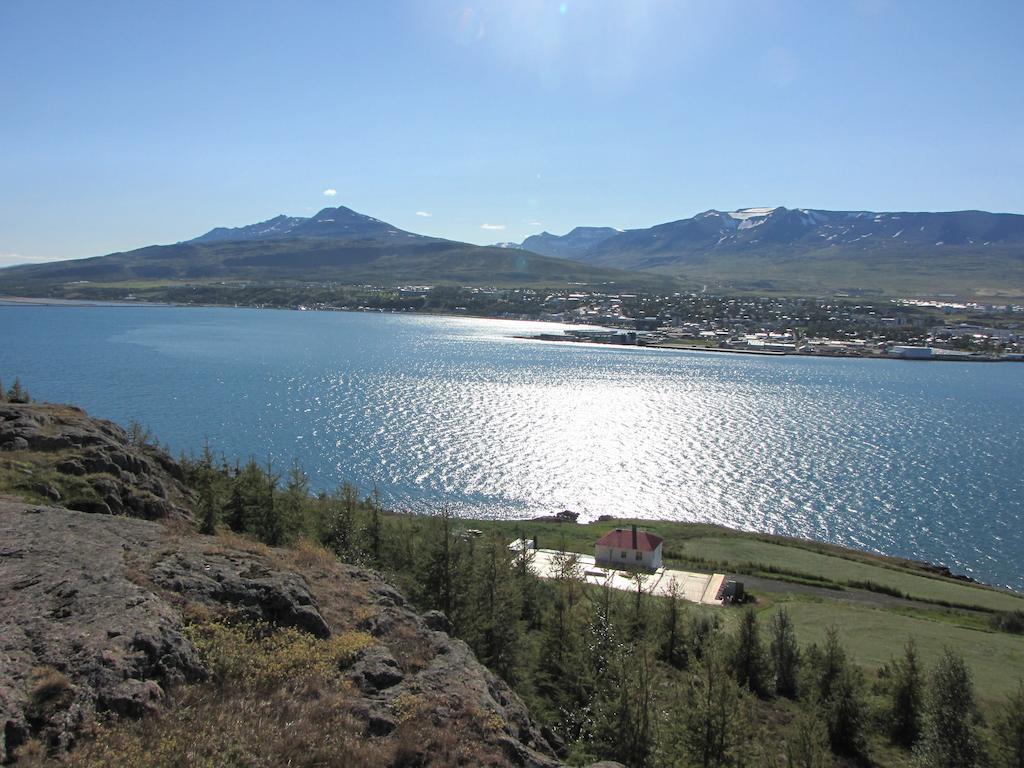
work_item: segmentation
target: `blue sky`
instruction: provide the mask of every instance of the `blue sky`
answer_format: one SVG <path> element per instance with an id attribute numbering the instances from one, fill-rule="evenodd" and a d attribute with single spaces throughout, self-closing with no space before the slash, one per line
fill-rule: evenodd
<path id="1" fill-rule="evenodd" d="M 238 226 L 283 213 L 300 216 L 340 203 L 414 231 L 478 243 L 517 240 L 543 229 L 561 234 L 576 225 L 649 226 L 706 210 L 775 205 L 842 209 L 921 210 L 981 209 L 1024 213 L 1024 44 L 1024 3 L 903 0 L 763 0 L 756 2 L 470 0 L 419 2 L 145 2 L 0 0 L 0 264 L 88 256 L 190 238 L 218 225 Z"/>

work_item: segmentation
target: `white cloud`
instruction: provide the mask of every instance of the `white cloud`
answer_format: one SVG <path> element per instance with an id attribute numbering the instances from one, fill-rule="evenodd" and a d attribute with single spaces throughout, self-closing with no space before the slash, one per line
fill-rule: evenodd
<path id="1" fill-rule="evenodd" d="M 416 210 L 415 215 L 421 217 L 431 217 L 432 215 L 431 213 L 423 211 L 417 211 Z"/>
<path id="2" fill-rule="evenodd" d="M 532 221 L 530 222 L 526 222 L 527 225 L 533 227 L 541 227 L 542 223 L 538 221 Z"/>
<path id="3" fill-rule="evenodd" d="M 481 229 L 488 230 L 505 230 L 507 225 L 501 224 L 493 224 L 485 223 L 481 225 Z"/>
<path id="4" fill-rule="evenodd" d="M 0 253 L 0 267 L 11 266 L 23 264 L 40 263 L 55 260 L 47 257 L 35 257 L 12 253 Z"/>
<path id="5" fill-rule="evenodd" d="M 333 197 L 337 195 L 337 190 L 333 188 L 328 188 L 323 191 L 323 195 L 329 197 Z"/>

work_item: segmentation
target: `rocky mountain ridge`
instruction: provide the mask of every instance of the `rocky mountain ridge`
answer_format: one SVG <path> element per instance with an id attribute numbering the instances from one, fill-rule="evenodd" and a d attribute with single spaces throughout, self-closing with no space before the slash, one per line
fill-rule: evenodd
<path id="1" fill-rule="evenodd" d="M 564 236 L 557 236 L 545 231 L 539 234 L 528 237 L 520 244 L 521 248 L 545 255 L 556 256 L 560 258 L 577 259 L 601 243 L 623 232 L 611 227 L 576 227 Z"/>
<path id="2" fill-rule="evenodd" d="M 344 206 L 324 208 L 312 217 L 288 217 L 283 214 L 266 221 L 235 228 L 218 227 L 187 242 L 198 243 L 241 241 L 257 241 L 304 237 L 331 238 L 340 240 L 410 238 L 428 241 L 436 239 L 404 231 L 388 223 L 355 211 Z"/>
<path id="3" fill-rule="evenodd" d="M 895 212 L 845 211 L 776 207 L 742 209 L 724 212 L 712 209 L 688 218 L 624 232 L 607 228 L 577 228 L 562 236 L 544 234 L 527 238 L 521 245 L 538 253 L 600 264 L 634 268 L 649 268 L 684 262 L 700 252 L 744 250 L 753 252 L 779 246 L 800 250 L 843 247 L 866 253 L 909 246 L 925 249 L 958 246 L 984 248 L 1007 246 L 1024 247 L 1024 216 L 973 211 L 943 212 Z M 589 240 L 580 236 L 582 231 L 595 233 Z"/>
<path id="4" fill-rule="evenodd" d="M 580 239 L 575 230 L 561 237 L 549 235 L 526 239 L 522 245 L 540 254 L 556 254 L 588 265 L 660 274 L 703 284 L 704 290 L 863 295 L 994 297 L 1024 297 L 1024 215 L 969 211 L 947 212 L 876 212 L 767 207 L 727 211 L 709 210 L 689 218 L 622 232 L 590 241 Z"/>

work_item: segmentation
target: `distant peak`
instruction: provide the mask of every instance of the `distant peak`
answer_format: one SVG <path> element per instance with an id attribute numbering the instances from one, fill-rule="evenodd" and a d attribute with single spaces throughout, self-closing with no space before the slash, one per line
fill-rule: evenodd
<path id="1" fill-rule="evenodd" d="M 326 207 L 317 213 L 313 218 L 316 219 L 325 215 L 350 214 L 360 215 L 351 209 L 344 206 L 338 206 L 334 207 Z"/>

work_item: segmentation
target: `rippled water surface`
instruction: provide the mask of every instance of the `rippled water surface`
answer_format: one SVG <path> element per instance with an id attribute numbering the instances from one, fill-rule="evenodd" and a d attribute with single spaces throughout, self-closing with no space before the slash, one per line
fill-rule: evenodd
<path id="1" fill-rule="evenodd" d="M 553 325 L 455 318 L 337 313 L 131 307 L 7 307 L 0 307 L 0 374 L 7 382 L 18 373 L 37 399 L 77 402 L 97 416 L 145 423 L 174 450 L 198 451 L 204 441 L 230 456 L 299 460 L 321 489 L 350 479 L 366 491 L 376 485 L 389 502 L 414 508 L 445 503 L 467 515 L 514 517 L 571 509 L 588 519 L 604 514 L 701 521 L 802 536 L 935 561 L 988 581 L 1024 590 L 1024 365 L 777 358 L 543 343 L 511 338 Z"/>

